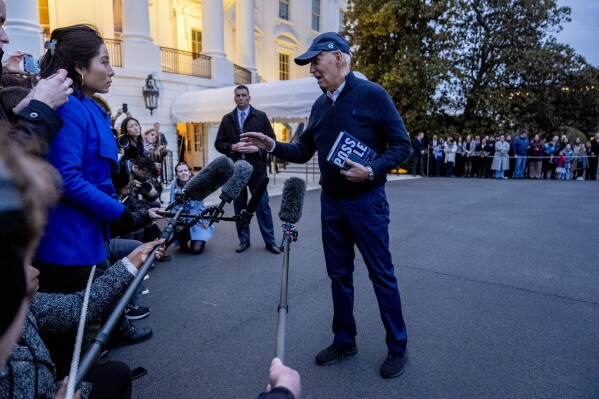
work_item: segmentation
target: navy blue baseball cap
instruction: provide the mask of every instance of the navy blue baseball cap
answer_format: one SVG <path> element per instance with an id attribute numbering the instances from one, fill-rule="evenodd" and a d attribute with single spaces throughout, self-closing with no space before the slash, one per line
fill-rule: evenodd
<path id="1" fill-rule="evenodd" d="M 306 65 L 310 63 L 312 59 L 323 51 L 336 51 L 338 50 L 349 55 L 350 51 L 349 44 L 345 38 L 336 32 L 326 32 L 316 37 L 313 41 L 308 50 L 303 54 L 295 58 L 294 60 L 297 65 Z"/>

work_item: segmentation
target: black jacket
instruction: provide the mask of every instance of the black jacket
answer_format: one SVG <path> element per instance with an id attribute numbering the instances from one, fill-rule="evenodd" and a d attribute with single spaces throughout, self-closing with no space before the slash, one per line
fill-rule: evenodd
<path id="1" fill-rule="evenodd" d="M 239 142 L 240 130 L 237 114 L 237 108 L 230 113 L 225 115 L 222 119 L 215 142 L 215 148 L 221 153 L 235 161 L 240 159 L 244 159 L 253 166 L 253 171 L 250 179 L 248 185 L 252 186 L 258 183 L 261 177 L 267 175 L 267 153 L 261 149 L 258 153 L 244 154 L 232 151 L 232 145 Z M 250 106 L 248 115 L 244 123 L 243 132 L 261 132 L 276 141 L 274 132 L 266 114 L 265 113 Z"/>

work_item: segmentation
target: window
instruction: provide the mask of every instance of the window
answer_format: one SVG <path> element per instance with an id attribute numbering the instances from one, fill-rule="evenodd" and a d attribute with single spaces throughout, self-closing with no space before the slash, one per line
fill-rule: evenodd
<path id="1" fill-rule="evenodd" d="M 320 29 L 320 0 L 312 0 L 312 15 L 311 26 L 312 30 L 317 31 L 321 30 Z"/>
<path id="2" fill-rule="evenodd" d="M 279 0 L 279 18 L 287 20 L 289 20 L 289 4 L 290 0 Z"/>
<path id="3" fill-rule="evenodd" d="M 279 79 L 282 80 L 289 80 L 289 56 L 290 55 L 286 54 L 279 53 Z"/>
<path id="4" fill-rule="evenodd" d="M 191 52 L 194 53 L 194 59 L 198 57 L 198 56 L 202 51 L 202 32 L 198 30 L 192 28 L 191 33 Z"/>
<path id="5" fill-rule="evenodd" d="M 345 27 L 345 13 L 343 10 L 339 10 L 339 32 L 343 32 L 343 31 Z"/>
<path id="6" fill-rule="evenodd" d="M 122 8 L 122 0 L 113 0 L 113 14 L 115 37 L 117 39 L 119 39 L 123 31 Z"/>
<path id="7" fill-rule="evenodd" d="M 51 32 L 50 32 L 49 9 L 48 4 L 48 0 L 38 0 L 38 4 L 40 23 L 43 29 L 44 36 L 49 37 Z"/>

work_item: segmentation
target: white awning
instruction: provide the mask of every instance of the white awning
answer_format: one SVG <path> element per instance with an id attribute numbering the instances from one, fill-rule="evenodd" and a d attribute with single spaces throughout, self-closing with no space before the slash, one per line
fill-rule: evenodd
<path id="1" fill-rule="evenodd" d="M 251 105 L 266 113 L 270 120 L 301 120 L 309 117 L 312 105 L 323 92 L 319 87 L 314 77 L 298 79 L 251 84 L 247 85 L 249 89 L 251 98 Z M 235 109 L 234 96 L 234 86 L 187 92 L 178 96 L 172 104 L 172 117 L 175 122 L 220 122 L 223 116 Z M 358 77 L 365 78 L 363 74 L 355 72 Z"/>

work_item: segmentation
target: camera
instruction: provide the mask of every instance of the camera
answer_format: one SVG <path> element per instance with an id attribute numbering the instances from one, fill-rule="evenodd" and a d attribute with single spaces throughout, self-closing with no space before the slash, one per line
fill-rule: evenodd
<path id="1" fill-rule="evenodd" d="M 117 137 L 117 144 L 119 148 L 125 149 L 129 148 L 131 144 L 131 140 L 128 136 L 124 135 L 120 135 L 122 136 Z"/>
<path id="2" fill-rule="evenodd" d="M 153 189 L 154 188 L 152 184 L 148 182 L 141 182 L 140 185 L 139 192 L 142 194 L 149 194 Z"/>

